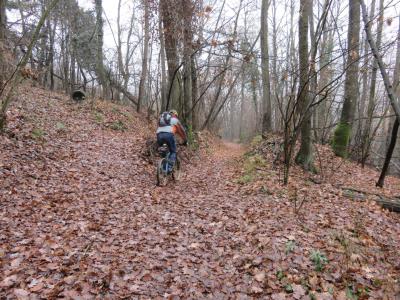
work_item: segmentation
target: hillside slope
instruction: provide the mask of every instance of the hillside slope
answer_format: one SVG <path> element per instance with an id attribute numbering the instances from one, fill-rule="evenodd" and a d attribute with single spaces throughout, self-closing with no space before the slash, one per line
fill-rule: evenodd
<path id="1" fill-rule="evenodd" d="M 147 139 L 154 131 L 143 118 L 130 109 L 105 102 L 74 104 L 62 95 L 38 89 L 24 89 L 10 110 L 8 132 L 0 138 L 0 198 L 0 294 L 2 298 L 35 299 L 64 297 L 68 299 L 165 298 L 266 299 L 394 299 L 399 292 L 400 262 L 398 256 L 400 241 L 399 217 L 370 203 L 358 203 L 341 196 L 337 190 L 310 184 L 295 196 L 300 200 L 312 190 L 312 198 L 306 200 L 299 210 L 294 209 L 294 196 L 278 184 L 278 177 L 269 161 L 243 165 L 244 149 L 239 145 L 211 142 L 209 147 L 191 157 L 184 165 L 184 178 L 176 184 L 161 188 L 155 186 L 154 167 L 141 155 Z M 243 180 L 243 175 L 252 175 L 252 180 Z"/>

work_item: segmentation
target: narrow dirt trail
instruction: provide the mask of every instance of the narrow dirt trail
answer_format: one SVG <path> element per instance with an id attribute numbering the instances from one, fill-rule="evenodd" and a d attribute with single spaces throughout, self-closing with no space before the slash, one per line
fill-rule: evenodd
<path id="1" fill-rule="evenodd" d="M 237 281 L 244 282 L 235 265 L 245 254 L 242 248 L 246 243 L 243 237 L 237 236 L 237 230 L 244 230 L 247 225 L 242 218 L 243 209 L 237 205 L 241 202 L 236 185 L 230 181 L 235 171 L 232 162 L 244 152 L 238 145 L 227 144 L 218 148 L 216 152 L 187 164 L 182 181 L 162 188 L 155 186 L 154 168 L 139 156 L 144 139 L 140 136 L 133 137 L 128 133 L 101 130 L 87 118 L 85 111 L 78 110 L 73 114 L 82 114 L 82 122 L 77 126 L 64 121 L 71 129 L 63 135 L 51 131 L 43 142 L 31 142 L 28 138 L 17 141 L 10 139 L 5 140 L 2 160 L 4 164 L 1 183 L 2 206 L 0 212 L 1 265 L 0 294 L 12 297 L 65 297 L 69 298 L 122 297 L 158 298 L 170 295 L 199 298 L 207 296 L 220 297 L 246 292 Z M 60 108 L 46 104 L 45 108 L 49 116 L 57 115 Z M 246 251 L 250 254 L 253 250 L 250 246 Z"/>
<path id="2" fill-rule="evenodd" d="M 11 165 L 6 168 L 13 171 L 2 181 L 3 201 L 0 213 L 1 221 L 2 258 L 0 287 L 3 295 L 29 295 L 34 298 L 37 293 L 45 297 L 63 296 L 92 298 L 96 295 L 115 297 L 164 297 L 170 295 L 199 298 L 208 295 L 223 297 L 239 291 L 246 291 L 235 281 L 242 279 L 235 266 L 237 260 L 243 259 L 245 240 L 236 234 L 238 230 L 246 230 L 242 218 L 243 209 L 236 205 L 242 201 L 235 191 L 235 186 L 230 180 L 235 171 L 232 162 L 242 154 L 243 150 L 240 146 L 232 144 L 221 145 L 216 152 L 187 166 L 181 182 L 161 188 L 154 185 L 154 168 L 140 158 L 141 137 L 133 138 L 121 133 L 100 131 L 89 122 L 85 122 L 68 135 L 46 145 L 34 144 L 29 147 L 23 143 L 16 146 L 19 151 L 6 152 Z M 12 141 L 8 140 L 7 148 L 15 147 Z M 253 250 L 249 246 L 248 255 Z"/>

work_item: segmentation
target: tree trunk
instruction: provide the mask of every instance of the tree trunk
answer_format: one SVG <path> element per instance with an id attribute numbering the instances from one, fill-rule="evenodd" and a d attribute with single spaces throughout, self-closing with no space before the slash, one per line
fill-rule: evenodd
<path id="1" fill-rule="evenodd" d="M 6 45 L 5 41 L 6 39 L 6 27 L 7 23 L 6 12 L 6 0 L 0 0 L 0 92 L 3 88 L 3 86 L 6 79 L 7 70 L 6 66 L 7 62 L 4 56 Z"/>
<path id="2" fill-rule="evenodd" d="M 269 5 L 268 0 L 262 0 L 261 9 L 261 55 L 262 77 L 262 92 L 263 102 L 262 125 L 262 134 L 264 135 L 272 130 L 272 124 L 271 101 L 270 89 L 269 66 L 269 62 L 268 39 L 268 13 Z"/>
<path id="3" fill-rule="evenodd" d="M 117 55 L 118 65 L 117 80 L 120 81 L 121 77 L 122 77 L 124 81 L 124 85 L 127 80 L 126 68 L 125 67 L 123 62 L 122 45 L 121 34 L 122 36 L 121 19 L 121 1 L 123 0 L 118 0 L 117 19 Z M 127 44 L 130 43 L 128 39 Z M 118 97 L 120 95 L 119 91 L 118 93 Z M 129 47 L 128 49 L 127 52 L 129 51 Z M 128 45 L 126 46 L 128 47 L 130 46 Z M 129 35 L 128 38 L 129 40 Z"/>
<path id="4" fill-rule="evenodd" d="M 7 0 L 0 0 L 0 41 L 2 41 L 5 39 L 6 35 L 7 18 L 6 13 L 6 8 Z"/>
<path id="5" fill-rule="evenodd" d="M 341 157 L 348 157 L 348 150 L 353 124 L 355 109 L 358 97 L 359 87 L 358 79 L 359 67 L 359 46 L 360 24 L 360 4 L 358 0 L 349 0 L 349 14 L 348 43 L 346 69 L 347 67 L 344 91 L 344 101 L 340 121 L 335 130 L 332 146 L 335 154 Z"/>
<path id="6" fill-rule="evenodd" d="M 164 30 L 162 24 L 162 19 L 163 18 L 159 17 L 158 26 L 159 30 L 160 48 L 160 52 L 161 74 L 161 110 L 162 112 L 166 110 L 167 108 L 167 85 L 166 78 L 165 57 L 165 47 Z M 160 14 L 161 12 L 161 2 L 160 0 L 159 9 Z"/>
<path id="7" fill-rule="evenodd" d="M 97 39 L 96 66 L 96 70 L 101 86 L 102 84 L 103 91 L 102 96 L 105 100 L 108 96 L 108 88 L 105 69 L 103 59 L 104 58 L 103 51 L 103 35 L 104 37 L 103 30 L 103 20 L 102 15 L 103 9 L 102 4 L 102 0 L 95 0 L 96 20 L 97 24 L 96 29 L 97 27 Z"/>
<path id="8" fill-rule="evenodd" d="M 184 67 L 183 73 L 184 93 L 184 119 L 187 126 L 191 129 L 193 124 L 192 115 L 192 65 L 191 67 L 192 59 L 192 40 L 193 34 L 192 29 L 192 25 L 193 5 L 191 1 L 186 0 L 182 0 L 183 35 L 184 51 L 183 59 Z"/>
<path id="9" fill-rule="evenodd" d="M 142 63 L 142 68 L 140 81 L 139 86 L 138 103 L 137 108 L 137 112 L 140 112 L 142 104 L 144 103 L 145 99 L 145 91 L 147 75 L 149 46 L 150 35 L 149 32 L 149 0 L 143 0 L 144 4 L 144 43 Z"/>
<path id="10" fill-rule="evenodd" d="M 43 86 L 45 85 L 45 78 L 44 69 L 46 57 L 47 45 L 47 41 L 49 34 L 49 29 L 47 25 L 42 27 L 42 31 L 40 35 L 40 40 L 38 50 L 38 54 L 37 58 L 38 60 L 37 69 L 37 73 L 39 74 L 38 78 L 38 82 Z M 46 7 L 46 2 L 45 0 L 41 0 L 40 2 L 40 6 L 41 14 L 45 13 Z"/>
<path id="11" fill-rule="evenodd" d="M 274 112 L 273 124 L 273 128 L 275 131 L 279 131 L 282 129 L 280 125 L 281 125 L 281 118 L 278 104 L 279 96 L 282 92 L 282 84 L 280 84 L 279 80 L 277 63 L 278 59 L 278 43 L 277 38 L 278 40 L 277 16 L 277 10 L 276 1 L 272 0 L 272 9 L 273 7 L 272 14 L 272 48 L 273 52 L 272 55 L 274 58 L 272 61 L 272 79 L 271 81 L 274 92 L 272 93 L 271 98 L 272 109 Z"/>
<path id="12" fill-rule="evenodd" d="M 229 117 L 230 139 L 232 141 L 233 141 L 235 137 L 235 113 L 236 115 L 235 108 L 235 103 L 233 100 L 233 98 L 230 99 Z"/>
<path id="13" fill-rule="evenodd" d="M 309 97 L 307 107 L 309 107 L 310 103 L 313 103 L 317 97 L 318 77 L 316 69 L 316 59 L 314 55 L 318 52 L 316 48 L 311 54 L 310 63 L 309 70 L 310 68 L 309 75 L 309 79 L 310 83 L 309 88 Z M 307 10 L 309 25 L 310 40 L 311 44 L 311 48 L 316 47 L 318 43 L 316 33 L 314 29 L 313 1 L 314 0 L 308 0 L 308 6 Z M 307 115 L 310 115 L 310 119 L 313 118 L 310 122 L 310 143 L 311 141 L 311 126 L 316 127 L 318 115 L 318 110 L 312 108 L 309 114 L 307 110 Z M 318 137 L 317 134 L 317 130 L 314 130 L 314 136 L 316 141 Z"/>
<path id="14" fill-rule="evenodd" d="M 311 134 L 311 112 L 309 108 L 310 95 L 309 94 L 309 79 L 308 36 L 309 25 L 308 21 L 310 0 L 301 0 L 300 4 L 299 27 L 299 69 L 300 73 L 298 97 L 297 96 L 300 123 L 301 129 L 301 143 L 299 151 L 296 156 L 296 163 L 300 165 L 307 170 L 311 170 L 313 167 L 313 154 Z"/>
<path id="15" fill-rule="evenodd" d="M 241 84 L 241 90 L 240 95 L 241 95 L 240 99 L 241 103 L 240 112 L 240 121 L 239 134 L 239 138 L 241 142 L 244 140 L 244 132 L 245 122 L 244 118 L 245 110 L 245 86 L 245 78 L 246 80 L 245 72 L 242 73 Z"/>
<path id="16" fill-rule="evenodd" d="M 69 80 L 68 75 L 69 57 L 67 47 L 68 49 L 68 38 L 69 34 L 67 32 L 69 27 L 65 24 L 64 20 L 61 25 L 61 56 L 59 66 L 62 77 L 63 83 L 62 81 L 64 91 L 69 94 Z M 65 3 L 63 7 L 65 10 Z"/>
<path id="17" fill-rule="evenodd" d="M 46 65 L 48 69 L 47 72 L 47 77 L 46 81 L 49 86 L 50 90 L 54 90 L 54 72 L 55 42 L 56 29 L 57 27 L 58 20 L 55 15 L 53 18 L 53 23 L 52 21 L 51 23 L 50 17 L 48 18 L 49 36 L 49 52 Z"/>
<path id="18" fill-rule="evenodd" d="M 372 140 L 371 139 L 371 135 L 372 119 L 374 111 L 376 105 L 375 100 L 376 80 L 378 68 L 377 60 L 375 58 L 373 65 L 371 76 L 368 105 L 367 110 L 367 120 L 363 135 L 362 150 L 362 157 L 361 162 L 363 168 L 369 155 L 369 152 Z M 379 50 L 381 44 L 382 38 L 383 23 L 384 13 L 384 0 L 380 0 L 378 21 L 376 46 Z"/>
<path id="19" fill-rule="evenodd" d="M 393 125 L 392 130 L 390 142 L 387 149 L 387 152 L 382 170 L 378 181 L 376 185 L 379 187 L 384 187 L 384 180 L 387 172 L 389 168 L 394 148 L 395 148 L 397 136 L 399 125 L 399 120 L 400 119 L 396 118 Z M 394 92 L 398 100 L 400 95 L 400 81 L 399 77 L 400 73 L 400 21 L 397 36 L 397 41 L 396 60 L 395 67 L 393 75 L 393 82 Z"/>
<path id="20" fill-rule="evenodd" d="M 360 140 L 357 146 L 361 148 L 361 151 L 363 150 L 363 136 L 365 129 L 366 120 L 364 119 L 365 115 L 365 107 L 367 106 L 368 94 L 369 69 L 369 58 L 370 60 L 368 40 L 364 31 L 363 38 L 363 53 L 364 59 L 362 64 L 363 68 L 360 70 L 362 74 L 361 80 L 362 84 L 361 90 L 362 92 L 359 103 L 359 111 L 358 116 L 359 120 L 358 123 L 358 130 L 357 134 Z M 373 16 L 375 9 L 375 0 L 372 0 L 370 10 L 370 21 L 372 21 L 371 17 Z M 363 153 L 361 152 L 361 158 L 363 157 Z"/>
<path id="21" fill-rule="evenodd" d="M 377 186 L 382 188 L 384 186 L 384 182 L 386 175 L 387 171 L 388 171 L 394 148 L 395 148 L 399 126 L 399 122 L 397 117 L 393 126 L 390 144 L 389 144 L 386 155 L 383 167 L 380 176 L 376 185 Z"/>
<path id="22" fill-rule="evenodd" d="M 323 38 L 320 49 L 321 53 L 319 69 L 320 69 L 320 75 L 318 91 L 322 89 L 331 81 L 332 75 L 332 68 L 329 64 L 332 56 L 332 52 L 334 47 L 333 36 L 331 32 L 324 31 Z M 323 98 L 326 95 L 320 95 L 318 101 L 320 102 L 317 107 L 318 115 L 317 124 L 318 140 L 321 144 L 325 144 L 327 141 L 327 134 L 328 130 L 325 129 L 329 119 L 328 103 L 329 97 Z"/>
<path id="23" fill-rule="evenodd" d="M 178 66 L 177 39 L 178 35 L 176 23 L 178 18 L 175 7 L 173 7 L 176 2 L 169 0 L 160 0 L 161 14 L 163 23 L 164 31 L 165 50 L 166 54 L 168 69 L 168 78 L 169 78 L 167 95 L 168 95 L 166 110 L 172 108 L 176 109 L 180 112 L 181 108 L 180 101 L 181 88 L 180 83 L 180 76 Z"/>
<path id="24" fill-rule="evenodd" d="M 198 96 L 198 84 L 197 80 L 196 63 L 195 57 L 193 54 L 191 57 L 191 67 L 192 87 L 192 102 L 191 106 L 192 112 L 192 127 L 194 131 L 199 129 L 199 125 L 199 111 L 198 106 L 195 106 L 195 102 Z"/>

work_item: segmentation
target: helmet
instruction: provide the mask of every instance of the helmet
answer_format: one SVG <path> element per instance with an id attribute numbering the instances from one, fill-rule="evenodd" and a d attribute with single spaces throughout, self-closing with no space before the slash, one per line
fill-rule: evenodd
<path id="1" fill-rule="evenodd" d="M 171 109 L 173 110 L 170 110 L 170 114 L 174 115 L 178 117 L 178 113 L 175 109 Z"/>

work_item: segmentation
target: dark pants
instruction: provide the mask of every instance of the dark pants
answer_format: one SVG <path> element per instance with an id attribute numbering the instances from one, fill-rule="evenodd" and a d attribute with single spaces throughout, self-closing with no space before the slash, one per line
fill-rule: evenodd
<path id="1" fill-rule="evenodd" d="M 174 165 L 176 160 L 177 150 L 176 144 L 175 137 L 173 133 L 166 132 L 162 132 L 157 134 L 157 142 L 159 146 L 161 146 L 165 143 L 168 146 L 170 154 L 169 158 L 171 170 Z"/>

